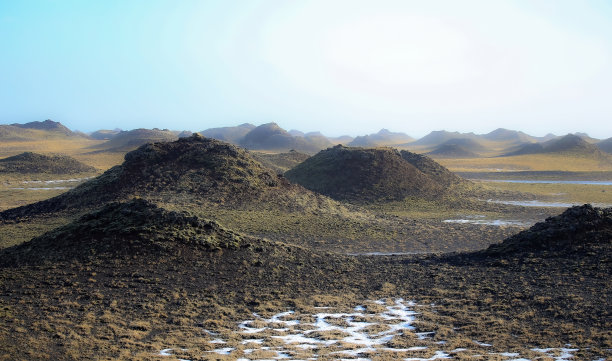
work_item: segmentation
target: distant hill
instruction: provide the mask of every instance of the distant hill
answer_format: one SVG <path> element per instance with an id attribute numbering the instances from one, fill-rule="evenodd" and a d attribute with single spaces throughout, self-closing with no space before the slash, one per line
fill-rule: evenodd
<path id="1" fill-rule="evenodd" d="M 488 140 L 496 142 L 501 142 L 522 143 L 535 142 L 536 138 L 529 135 L 523 132 L 519 131 L 510 130 L 502 128 L 499 128 L 491 132 L 480 136 Z"/>
<path id="2" fill-rule="evenodd" d="M 534 154 L 543 153 L 544 151 L 544 146 L 540 143 L 526 143 L 528 144 L 519 145 L 509 152 L 503 155 L 504 156 L 514 156 L 528 154 Z"/>
<path id="3" fill-rule="evenodd" d="M 612 153 L 612 138 L 608 138 L 597 143 L 596 144 L 597 147 L 602 151 L 608 153 Z"/>
<path id="4" fill-rule="evenodd" d="M 335 137 L 328 137 L 329 141 L 333 144 L 336 145 L 338 144 L 347 145 L 354 140 L 354 138 L 350 136 L 346 135 L 341 135 L 343 136 Z"/>
<path id="5" fill-rule="evenodd" d="M 474 158 L 480 155 L 467 149 L 463 146 L 456 144 L 443 144 L 434 149 L 434 150 L 425 154 L 438 157 L 453 158 Z"/>
<path id="6" fill-rule="evenodd" d="M 245 135 L 240 142 L 240 145 L 248 149 L 259 150 L 275 150 L 286 151 L 291 149 L 309 153 L 314 153 L 321 149 L 331 145 L 328 139 L 318 133 L 311 133 L 307 134 L 303 137 L 299 136 L 294 136 L 274 123 L 266 123 L 255 128 Z"/>
<path id="7" fill-rule="evenodd" d="M 71 157 L 63 155 L 52 155 L 52 156 L 29 152 L 25 152 L 8 158 L 0 159 L 0 173 L 39 173 L 62 174 L 74 174 L 92 172 L 96 172 L 95 168 L 82 163 Z"/>
<path id="8" fill-rule="evenodd" d="M 43 121 L 38 121 L 22 124 L 15 123 L 10 125 L 0 125 L 0 141 L 33 141 L 47 139 L 52 139 L 61 138 L 65 139 L 72 138 L 78 138 L 87 137 L 83 133 L 73 132 L 62 124 L 51 120 L 47 120 Z"/>
<path id="9" fill-rule="evenodd" d="M 285 153 L 268 153 L 252 152 L 251 155 L 263 165 L 273 170 L 278 174 L 282 174 L 292 168 L 301 163 L 310 157 L 310 155 L 293 150 Z"/>
<path id="10" fill-rule="evenodd" d="M 362 136 L 358 136 L 351 141 L 347 146 L 360 147 L 368 147 L 389 146 L 408 143 L 414 141 L 414 138 L 411 137 L 404 133 L 395 132 L 391 132 L 386 129 L 381 129 L 378 133 Z"/>
<path id="11" fill-rule="evenodd" d="M 103 174 L 59 196 L 33 204 L 1 212 L 0 219 L 8 219 L 69 209 L 77 210 L 134 197 L 166 200 L 174 203 L 207 204 L 217 207 L 227 207 L 238 209 L 326 210 L 341 209 L 338 204 L 327 198 L 313 193 L 284 179 L 265 167 L 255 160 L 244 150 L 229 144 L 212 139 L 195 135 L 188 138 L 182 138 L 176 141 L 147 144 L 125 155 L 124 163 L 110 169 Z"/>
<path id="12" fill-rule="evenodd" d="M 403 153 L 391 148 L 361 148 L 337 146 L 321 151 L 285 173 L 285 177 L 292 181 L 312 190 L 329 196 L 335 199 L 352 201 L 358 203 L 392 200 L 401 200 L 410 196 L 426 197 L 439 196 L 447 192 L 450 179 L 443 179 L 437 174 L 444 168 L 428 158 L 408 152 Z M 418 166 L 422 166 L 426 171 L 419 170 Z"/>
<path id="13" fill-rule="evenodd" d="M 453 187 L 459 185 L 469 185 L 470 183 L 449 170 L 429 157 L 424 155 L 402 150 L 400 153 L 403 159 L 414 166 L 421 172 L 429 176 L 434 181 L 444 186 L 449 190 L 449 187 Z"/>
<path id="14" fill-rule="evenodd" d="M 100 130 L 90 133 L 89 135 L 92 139 L 101 140 L 108 140 L 113 138 L 118 135 L 121 131 L 121 129 L 115 129 L 113 130 Z"/>
<path id="15" fill-rule="evenodd" d="M 118 152 L 125 152 L 133 150 L 142 145 L 148 143 L 171 141 L 178 139 L 178 136 L 169 130 L 151 129 L 144 129 L 142 128 L 128 131 L 122 131 L 106 142 L 91 148 L 99 151 Z"/>
<path id="16" fill-rule="evenodd" d="M 600 155 L 601 153 L 596 146 L 588 142 L 579 136 L 572 134 L 568 134 L 568 135 L 542 143 L 532 143 L 521 146 L 516 150 L 504 155 L 507 156 L 527 154 L 552 153 L 570 153 L 584 155 Z"/>
<path id="17" fill-rule="evenodd" d="M 575 135 L 581 138 L 589 143 L 596 143 L 600 141 L 600 139 L 597 139 L 590 136 L 586 133 L 582 132 L 577 132 L 572 134 Z"/>
<path id="18" fill-rule="evenodd" d="M 567 152 L 588 153 L 592 153 L 597 152 L 597 148 L 593 145 L 581 137 L 573 134 L 569 134 L 561 138 L 549 141 L 543 144 L 544 148 L 544 152 L 548 153 L 559 152 Z"/>
<path id="19" fill-rule="evenodd" d="M 240 125 L 228 127 L 210 128 L 200 132 L 203 136 L 208 137 L 238 145 L 244 136 L 256 127 L 250 123 L 245 123 Z"/>
<path id="20" fill-rule="evenodd" d="M 444 130 L 440 131 L 433 131 L 427 135 L 412 143 L 412 145 L 435 146 L 439 145 L 443 143 L 452 139 L 477 139 L 477 136 L 473 133 L 468 133 L 450 132 Z"/>
<path id="21" fill-rule="evenodd" d="M 560 215 L 548 218 L 543 222 L 538 223 L 527 230 L 519 233 L 505 240 L 501 243 L 490 246 L 484 253 L 490 255 L 507 255 L 528 254 L 534 252 L 545 252 L 551 255 L 567 254 L 575 258 L 579 252 L 595 252 L 609 256 L 612 246 L 612 208 L 595 208 L 590 205 L 570 207 Z"/>
<path id="22" fill-rule="evenodd" d="M 14 123 L 13 126 L 25 129 L 33 129 L 50 131 L 62 133 L 66 135 L 71 135 L 72 131 L 59 122 L 56 122 L 48 119 L 44 121 L 36 121 L 23 124 Z"/>

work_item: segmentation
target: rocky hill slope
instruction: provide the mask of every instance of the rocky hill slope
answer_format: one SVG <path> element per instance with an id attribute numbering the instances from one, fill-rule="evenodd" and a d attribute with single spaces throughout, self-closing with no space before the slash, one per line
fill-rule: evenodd
<path id="1" fill-rule="evenodd" d="M 484 253 L 490 255 L 503 255 L 524 254 L 536 252 L 544 252 L 550 255 L 568 254 L 573 255 L 584 252 L 598 252 L 609 257 L 612 249 L 612 208 L 596 208 L 589 205 L 571 207 L 560 215 L 548 218 L 543 222 L 538 223 L 527 230 L 521 232 L 505 240 L 501 243 L 490 246 Z"/>
<path id="2" fill-rule="evenodd" d="M 310 189 L 340 200 L 347 200 L 359 203 L 386 200 L 402 200 L 408 196 L 429 197 L 442 195 L 448 191 L 448 185 L 456 182 L 460 182 L 460 178 L 454 175 L 443 167 L 426 157 L 407 152 L 400 152 L 391 148 L 352 148 L 339 145 L 322 151 L 285 173 L 286 177 L 292 181 Z"/>
<path id="3" fill-rule="evenodd" d="M 71 157 L 63 155 L 46 155 L 30 152 L 25 152 L 14 156 L 0 159 L 0 173 L 38 173 L 61 174 L 73 174 L 95 172 L 95 168 L 82 163 Z"/>
<path id="4" fill-rule="evenodd" d="M 37 203 L 5 211 L 0 214 L 0 219 L 9 219 L 67 209 L 81 209 L 100 205 L 107 202 L 125 199 L 136 196 L 150 199 L 154 198 L 174 203 L 209 204 L 234 208 L 269 208 L 290 210 L 321 209 L 328 207 L 335 208 L 339 206 L 324 196 L 315 194 L 282 178 L 256 161 L 244 150 L 224 142 L 196 135 L 176 141 L 146 144 L 134 151 L 127 153 L 123 164 L 113 167 L 101 175 L 59 196 Z"/>

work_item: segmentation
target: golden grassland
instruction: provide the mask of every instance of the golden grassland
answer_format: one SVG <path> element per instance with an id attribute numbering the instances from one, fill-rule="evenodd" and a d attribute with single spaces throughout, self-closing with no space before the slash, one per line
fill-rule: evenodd
<path id="1" fill-rule="evenodd" d="M 612 171 L 612 156 L 603 154 L 601 157 L 595 157 L 591 155 L 569 154 L 532 154 L 528 155 L 523 155 L 507 157 L 479 158 L 467 158 L 463 159 L 447 158 L 433 158 L 438 162 L 444 166 L 455 172 L 502 171 L 564 171 L 577 172 L 600 171 Z"/>
<path id="2" fill-rule="evenodd" d="M 62 154 L 71 156 L 84 163 L 92 166 L 102 171 L 121 163 L 125 154 L 121 153 L 104 152 L 92 153 L 92 147 L 100 144 L 104 142 L 103 140 L 95 140 L 79 137 L 48 137 L 33 141 L 4 141 L 0 142 L 0 158 L 4 158 L 16 155 L 25 152 L 33 152 L 45 154 Z"/>
<path id="3" fill-rule="evenodd" d="M 612 204 L 612 186 L 584 184 L 563 184 L 541 183 L 517 183 L 480 181 L 479 183 L 491 189 L 506 191 L 527 193 L 535 195 L 540 200 L 546 200 L 559 202 L 578 203 Z"/>

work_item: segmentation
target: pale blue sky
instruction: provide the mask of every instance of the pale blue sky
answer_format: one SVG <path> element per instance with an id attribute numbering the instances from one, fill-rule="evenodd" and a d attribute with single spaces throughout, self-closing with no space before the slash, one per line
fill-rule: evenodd
<path id="1" fill-rule="evenodd" d="M 77 130 L 90 131 L 102 128 L 162 128 L 198 130 L 247 122 L 258 124 L 274 121 L 286 129 L 319 130 L 328 135 L 372 133 L 384 127 L 419 137 L 435 129 L 483 133 L 502 127 L 519 130 L 535 135 L 583 131 L 600 138 L 612 137 L 612 2 L 604 0 L 473 1 L 341 0 L 302 1 L 268 0 L 136 1 L 0 0 L 0 123 L 25 122 L 50 118 Z"/>

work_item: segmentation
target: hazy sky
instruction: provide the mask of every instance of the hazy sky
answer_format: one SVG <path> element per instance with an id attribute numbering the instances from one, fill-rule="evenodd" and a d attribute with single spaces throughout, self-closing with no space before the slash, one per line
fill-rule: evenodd
<path id="1" fill-rule="evenodd" d="M 449 1 L 267 0 L 136 1 L 0 0 L 0 123 L 25 122 L 50 118 L 82 132 L 115 127 L 125 129 L 158 127 L 194 131 L 249 122 L 257 125 L 273 121 L 286 129 L 319 130 L 328 135 L 372 133 L 384 127 L 418 137 L 439 129 L 485 133 L 500 127 L 521 130 L 534 135 L 583 131 L 600 138 L 612 137 L 612 0 Z"/>

